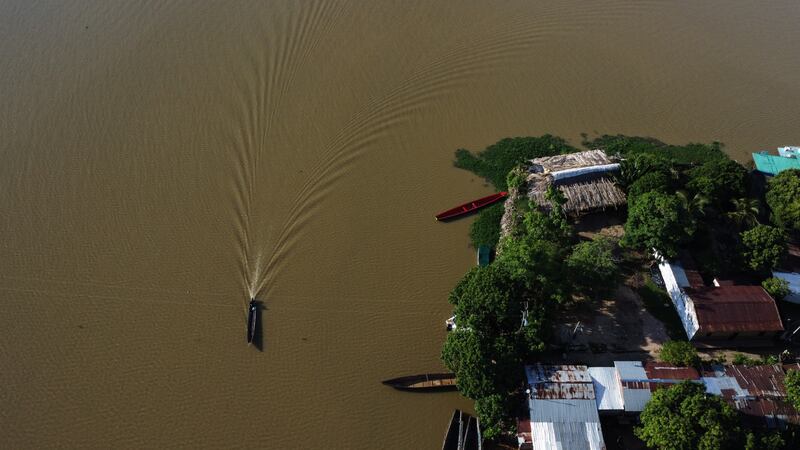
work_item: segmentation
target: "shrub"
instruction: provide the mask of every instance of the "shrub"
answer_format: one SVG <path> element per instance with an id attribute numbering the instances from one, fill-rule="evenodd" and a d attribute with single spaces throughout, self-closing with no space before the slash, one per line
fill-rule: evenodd
<path id="1" fill-rule="evenodd" d="M 699 357 L 697 351 L 689 342 L 683 341 L 668 341 L 663 344 L 659 357 L 660 357 L 661 361 L 680 366 L 693 366 L 699 363 Z"/>
<path id="2" fill-rule="evenodd" d="M 614 244 L 607 238 L 601 237 L 592 241 L 583 242 L 576 245 L 566 261 L 570 276 L 577 288 L 585 293 L 595 294 L 612 291 L 615 286 L 618 269 L 612 253 Z"/>
<path id="3" fill-rule="evenodd" d="M 787 394 L 787 398 L 797 411 L 800 411 L 800 371 L 794 370 L 788 370 L 784 379 L 784 383 Z"/>
<path id="4" fill-rule="evenodd" d="M 770 277 L 763 281 L 762 284 L 763 288 L 776 300 L 782 300 L 790 294 L 789 284 L 786 280 L 774 277 Z"/>
<path id="5" fill-rule="evenodd" d="M 469 233 L 471 242 L 474 248 L 478 248 L 481 246 L 495 247 L 498 243 L 500 237 L 501 227 L 501 222 L 504 212 L 504 206 L 501 202 L 482 209 L 479 213 L 475 221 L 471 224 Z"/>

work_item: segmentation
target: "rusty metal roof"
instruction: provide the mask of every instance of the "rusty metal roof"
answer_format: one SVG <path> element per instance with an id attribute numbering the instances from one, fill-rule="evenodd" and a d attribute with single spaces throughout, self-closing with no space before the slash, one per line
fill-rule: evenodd
<path id="1" fill-rule="evenodd" d="M 742 365 L 738 365 L 726 366 L 725 371 L 726 375 L 733 377 L 736 379 L 740 387 L 747 390 L 750 395 L 755 396 L 765 396 L 782 397 L 786 396 L 784 384 L 784 373 L 782 367 L 777 365 L 763 365 L 750 367 Z"/>
<path id="2" fill-rule="evenodd" d="M 719 286 L 721 287 L 686 288 L 685 290 L 693 302 L 699 326 L 698 334 L 718 332 L 763 332 L 782 331 L 783 327 L 776 303 L 761 286 Z"/>
<path id="3" fill-rule="evenodd" d="M 591 378 L 588 372 L 588 367 L 584 365 L 546 365 L 538 364 L 535 366 L 529 366 L 525 368 L 529 370 L 528 377 L 531 384 L 538 382 L 557 382 L 561 383 L 566 382 L 591 383 Z"/>
<path id="4" fill-rule="evenodd" d="M 647 361 L 644 368 L 649 380 L 700 380 L 700 375 L 697 370 L 691 367 L 683 367 L 661 362 Z"/>

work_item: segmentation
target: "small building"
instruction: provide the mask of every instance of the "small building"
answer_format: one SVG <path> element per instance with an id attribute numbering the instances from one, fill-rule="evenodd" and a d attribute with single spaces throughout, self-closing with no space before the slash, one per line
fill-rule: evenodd
<path id="1" fill-rule="evenodd" d="M 693 270 L 686 270 L 679 262 L 662 260 L 658 265 L 667 291 L 680 318 L 688 339 L 694 344 L 723 347 L 746 345 L 760 345 L 779 336 L 784 329 L 777 306 L 771 296 L 760 286 L 740 286 L 725 282 L 717 282 L 718 286 L 706 286 L 702 284 L 702 278 Z"/>
<path id="2" fill-rule="evenodd" d="M 769 154 L 767 150 L 752 154 L 753 159 L 757 170 L 765 174 L 774 176 L 785 170 L 794 169 L 800 169 L 800 147 L 792 146 L 778 148 L 778 155 Z"/>
<path id="3" fill-rule="evenodd" d="M 784 385 L 785 369 L 780 365 L 770 365 L 749 366 L 740 365 L 722 366 L 718 365 L 703 369 L 702 378 L 708 393 L 720 396 L 745 417 L 746 421 L 757 426 L 765 426 L 769 428 L 785 428 L 787 424 L 800 424 L 800 414 L 788 401 Z"/>
<path id="4" fill-rule="evenodd" d="M 623 408 L 626 413 L 638 413 L 643 411 L 653 392 L 657 389 L 687 380 L 700 381 L 700 375 L 695 369 L 688 367 L 680 367 L 661 362 L 615 361 L 614 368 L 617 372 L 623 399 Z"/>
<path id="5" fill-rule="evenodd" d="M 523 168 L 526 182 L 526 189 L 509 189 L 509 198 L 504 204 L 505 211 L 501 223 L 501 235 L 505 236 L 509 234 L 520 215 L 516 209 L 517 199 L 524 196 L 544 210 L 548 210 L 551 206 L 546 197 L 548 191 L 551 186 L 558 188 L 566 200 L 563 206 L 564 212 L 573 217 L 620 207 L 627 204 L 625 193 L 617 186 L 612 177 L 621 168 L 617 160 L 607 155 L 603 150 L 596 149 L 587 151 L 531 159 Z"/>
<path id="6" fill-rule="evenodd" d="M 520 449 L 553 450 L 605 449 L 599 417 L 622 414 L 637 416 L 642 412 L 655 391 L 687 380 L 704 385 L 706 393 L 719 396 L 743 415 L 745 421 L 754 425 L 772 428 L 784 428 L 789 424 L 800 425 L 800 413 L 788 402 L 784 384 L 785 373 L 789 370 L 800 370 L 800 365 L 765 365 L 749 367 L 742 365 L 715 365 L 703 368 L 700 372 L 690 367 L 682 367 L 660 362 L 614 361 L 614 367 L 592 367 L 569 365 L 546 365 L 526 366 L 525 370 L 530 384 L 529 408 L 530 418 L 518 418 L 517 438 Z"/>
<path id="7" fill-rule="evenodd" d="M 549 203 L 546 199 L 547 190 L 551 185 L 556 187 L 563 193 L 566 200 L 564 207 L 565 213 L 575 216 L 616 207 L 626 204 L 626 197 L 624 193 L 609 176 L 618 171 L 620 166 L 616 160 L 611 158 L 602 150 L 590 150 L 588 151 L 531 159 L 528 166 L 528 198 L 544 208 L 549 208 Z"/>
<path id="8" fill-rule="evenodd" d="M 574 365 L 546 365 L 538 364 L 534 366 L 526 366 L 525 370 L 529 385 L 529 427 L 520 427 L 518 438 L 520 447 L 524 448 L 529 438 L 531 450 L 569 449 L 574 450 L 604 450 L 605 446 L 601 429 L 593 382 L 586 366 Z"/>

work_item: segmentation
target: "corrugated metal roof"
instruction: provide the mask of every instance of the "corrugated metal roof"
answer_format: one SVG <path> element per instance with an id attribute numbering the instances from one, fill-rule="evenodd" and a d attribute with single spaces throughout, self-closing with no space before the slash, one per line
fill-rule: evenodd
<path id="1" fill-rule="evenodd" d="M 613 410 L 624 411 L 624 403 L 622 393 L 622 387 L 615 367 L 589 367 L 588 371 L 592 379 L 597 407 L 600 411 Z"/>
<path id="2" fill-rule="evenodd" d="M 696 369 L 689 367 L 681 367 L 666 363 L 650 361 L 645 364 L 644 369 L 647 375 L 647 378 L 653 380 L 699 380 L 700 376 Z"/>
<path id="3" fill-rule="evenodd" d="M 544 381 L 555 382 L 568 382 L 591 383 L 591 378 L 587 371 L 588 367 L 584 365 L 546 365 L 538 364 L 535 366 L 530 366 L 533 379 L 528 378 L 531 384 Z"/>
<path id="4" fill-rule="evenodd" d="M 626 380 L 628 379 L 639 380 L 648 378 L 641 361 L 614 361 L 614 366 L 617 370 L 621 380 Z"/>
<path id="5" fill-rule="evenodd" d="M 531 386 L 532 394 L 535 398 L 542 399 L 595 399 L 595 395 L 592 383 L 580 383 L 567 382 L 563 383 L 538 383 Z"/>
<path id="6" fill-rule="evenodd" d="M 604 442 L 599 421 L 590 423 L 542 423 L 532 422 L 532 442 L 534 450 L 604 450 L 606 447 Z"/>
<path id="7" fill-rule="evenodd" d="M 699 333 L 765 331 L 782 331 L 783 327 L 777 307 L 774 301 L 761 286 L 722 286 L 720 287 L 694 288 L 686 288 L 685 292 L 692 299 L 699 327 Z"/>
<path id="8" fill-rule="evenodd" d="M 727 366 L 725 371 L 728 376 L 735 378 L 740 386 L 748 391 L 750 395 L 757 396 L 769 396 L 784 397 L 786 393 L 783 381 L 784 379 L 784 373 L 780 365 L 766 365 L 747 367 L 749 366 L 737 365 Z"/>
<path id="9" fill-rule="evenodd" d="M 555 365 L 551 366 L 538 364 L 534 366 L 526 366 L 525 371 L 531 386 L 531 395 L 529 401 L 531 436 L 534 449 L 551 450 L 583 449 L 600 450 L 605 448 L 600 427 L 593 382 L 586 366 Z"/>

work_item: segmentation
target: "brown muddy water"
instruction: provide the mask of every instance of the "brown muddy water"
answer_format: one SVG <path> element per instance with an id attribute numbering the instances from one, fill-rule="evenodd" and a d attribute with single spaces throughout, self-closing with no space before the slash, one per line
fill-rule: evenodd
<path id="1" fill-rule="evenodd" d="M 795 0 L 767 2 L 545 1 L 300 1 L 296 2 L 88 1 L 36 2 L 9 0 L 0 3 L 0 431 L 6 448 L 91 447 L 438 448 L 452 408 L 472 406 L 456 394 L 412 395 L 385 388 L 380 379 L 439 369 L 448 291 L 476 259 L 467 239 L 468 220 L 445 225 L 433 221 L 434 213 L 491 191 L 482 181 L 451 166 L 455 148 L 479 149 L 505 136 L 553 133 L 578 141 L 581 132 L 649 135 L 676 142 L 720 140 L 742 161 L 750 151 L 800 142 L 800 4 Z M 246 304 L 252 294 L 263 300 L 263 352 L 245 345 Z"/>

